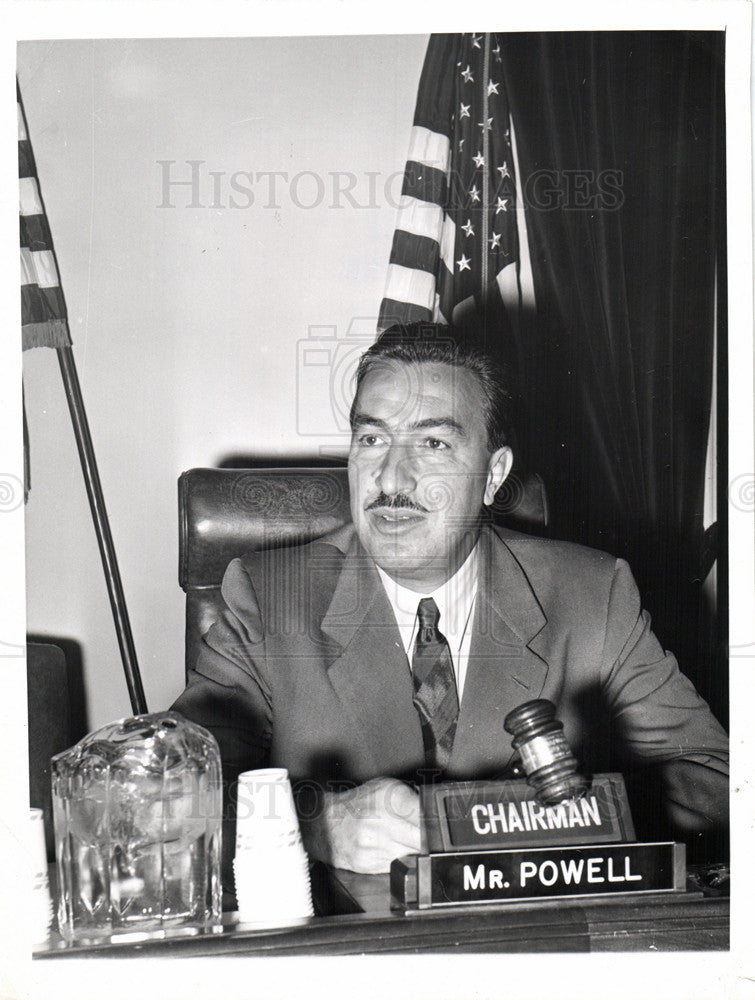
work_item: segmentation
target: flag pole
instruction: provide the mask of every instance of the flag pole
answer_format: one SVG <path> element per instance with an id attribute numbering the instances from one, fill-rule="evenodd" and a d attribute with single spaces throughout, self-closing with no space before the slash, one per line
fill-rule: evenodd
<path id="1" fill-rule="evenodd" d="M 142 714 L 148 712 L 133 641 L 130 623 L 94 452 L 72 348 L 65 346 L 56 348 L 88 496 L 107 585 L 119 646 L 133 713 Z"/>

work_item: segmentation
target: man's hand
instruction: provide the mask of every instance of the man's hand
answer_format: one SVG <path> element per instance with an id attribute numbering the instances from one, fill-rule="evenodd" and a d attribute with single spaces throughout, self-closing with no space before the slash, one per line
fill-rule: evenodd
<path id="1" fill-rule="evenodd" d="M 324 792 L 321 807 L 315 818 L 302 822 L 302 832 L 306 848 L 310 855 L 335 867 L 363 873 L 373 874 L 389 872 L 391 860 L 406 854 L 419 853 L 421 848 L 419 796 L 410 786 L 396 779 L 382 777 L 371 780 L 353 789 L 338 793 Z"/>

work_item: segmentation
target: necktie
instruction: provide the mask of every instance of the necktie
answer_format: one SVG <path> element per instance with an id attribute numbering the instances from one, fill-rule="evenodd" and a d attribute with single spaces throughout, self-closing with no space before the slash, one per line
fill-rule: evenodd
<path id="1" fill-rule="evenodd" d="M 459 710 L 459 703 L 451 655 L 447 641 L 438 629 L 439 611 L 432 597 L 420 600 L 418 608 L 419 628 L 415 644 L 412 665 L 414 692 L 413 702 L 420 716 L 425 752 L 426 766 L 445 772 L 451 755 Z"/>

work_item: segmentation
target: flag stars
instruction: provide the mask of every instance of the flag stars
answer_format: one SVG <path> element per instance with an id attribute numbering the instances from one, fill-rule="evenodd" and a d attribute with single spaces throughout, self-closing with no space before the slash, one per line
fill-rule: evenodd
<path id="1" fill-rule="evenodd" d="M 496 216 L 500 211 L 507 212 L 509 199 L 505 198 L 498 197 L 496 203 L 496 207 L 495 212 Z"/>
<path id="2" fill-rule="evenodd" d="M 487 91 L 487 95 L 490 96 L 494 94 L 499 95 L 498 87 L 500 86 L 500 83 L 489 80 Z"/>
<path id="3" fill-rule="evenodd" d="M 485 120 L 485 121 L 478 123 L 478 126 L 482 128 L 484 132 L 490 131 L 492 128 L 492 124 L 495 118 L 491 117 Z"/>
<path id="4" fill-rule="evenodd" d="M 471 105 L 465 105 L 461 102 L 460 109 L 460 120 L 466 117 L 470 117 L 470 109 Z"/>
<path id="5" fill-rule="evenodd" d="M 475 35 L 473 32 L 472 37 L 472 46 L 478 49 L 482 48 L 480 44 L 483 35 Z"/>
<path id="6" fill-rule="evenodd" d="M 492 51 L 493 55 L 496 57 L 496 61 L 500 63 L 501 61 L 501 56 L 500 54 L 501 50 L 499 41 L 496 46 Z"/>
<path id="7" fill-rule="evenodd" d="M 507 165 L 507 161 L 504 161 L 502 165 L 497 168 L 497 170 L 501 175 L 502 179 L 511 178 L 511 174 Z"/>
<path id="8" fill-rule="evenodd" d="M 466 69 L 462 71 L 461 75 L 464 79 L 465 83 L 474 82 L 474 78 L 471 69 L 469 65 L 467 65 Z"/>
<path id="9" fill-rule="evenodd" d="M 467 259 L 463 253 L 462 256 L 457 262 L 459 272 L 466 270 L 471 270 L 470 263 L 470 259 Z"/>
<path id="10" fill-rule="evenodd" d="M 476 202 L 480 201 L 480 194 L 476 186 L 477 185 L 473 185 L 469 192 L 472 202 Z"/>
<path id="11" fill-rule="evenodd" d="M 500 241 L 502 237 L 502 233 L 494 233 L 490 239 L 490 249 L 493 250 L 500 247 Z"/>
<path id="12" fill-rule="evenodd" d="M 467 238 L 474 236 L 474 229 L 470 219 L 468 219 L 465 225 L 461 227 L 466 234 Z"/>
<path id="13" fill-rule="evenodd" d="M 458 147 L 460 153 L 462 151 L 465 139 L 463 138 L 459 140 Z"/>
<path id="14" fill-rule="evenodd" d="M 477 168 L 483 167 L 485 163 L 484 157 L 480 151 L 478 154 L 472 158 L 472 159 L 475 164 Z"/>

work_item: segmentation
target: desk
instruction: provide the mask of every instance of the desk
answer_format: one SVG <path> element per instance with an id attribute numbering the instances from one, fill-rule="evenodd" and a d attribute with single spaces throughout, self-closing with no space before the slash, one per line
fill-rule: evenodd
<path id="1" fill-rule="evenodd" d="M 34 953 L 37 959 L 99 957 L 250 955 L 340 955 L 374 953 L 463 953 L 675 951 L 727 950 L 729 945 L 729 901 L 727 896 L 709 896 L 699 892 L 528 902 L 407 914 L 390 909 L 389 875 L 369 876 L 330 871 L 323 866 L 313 866 L 313 891 L 319 915 L 290 927 L 258 929 L 236 923 L 235 914 L 224 914 L 222 929 L 214 933 L 89 945 L 66 946 L 55 932 L 47 947 Z"/>

